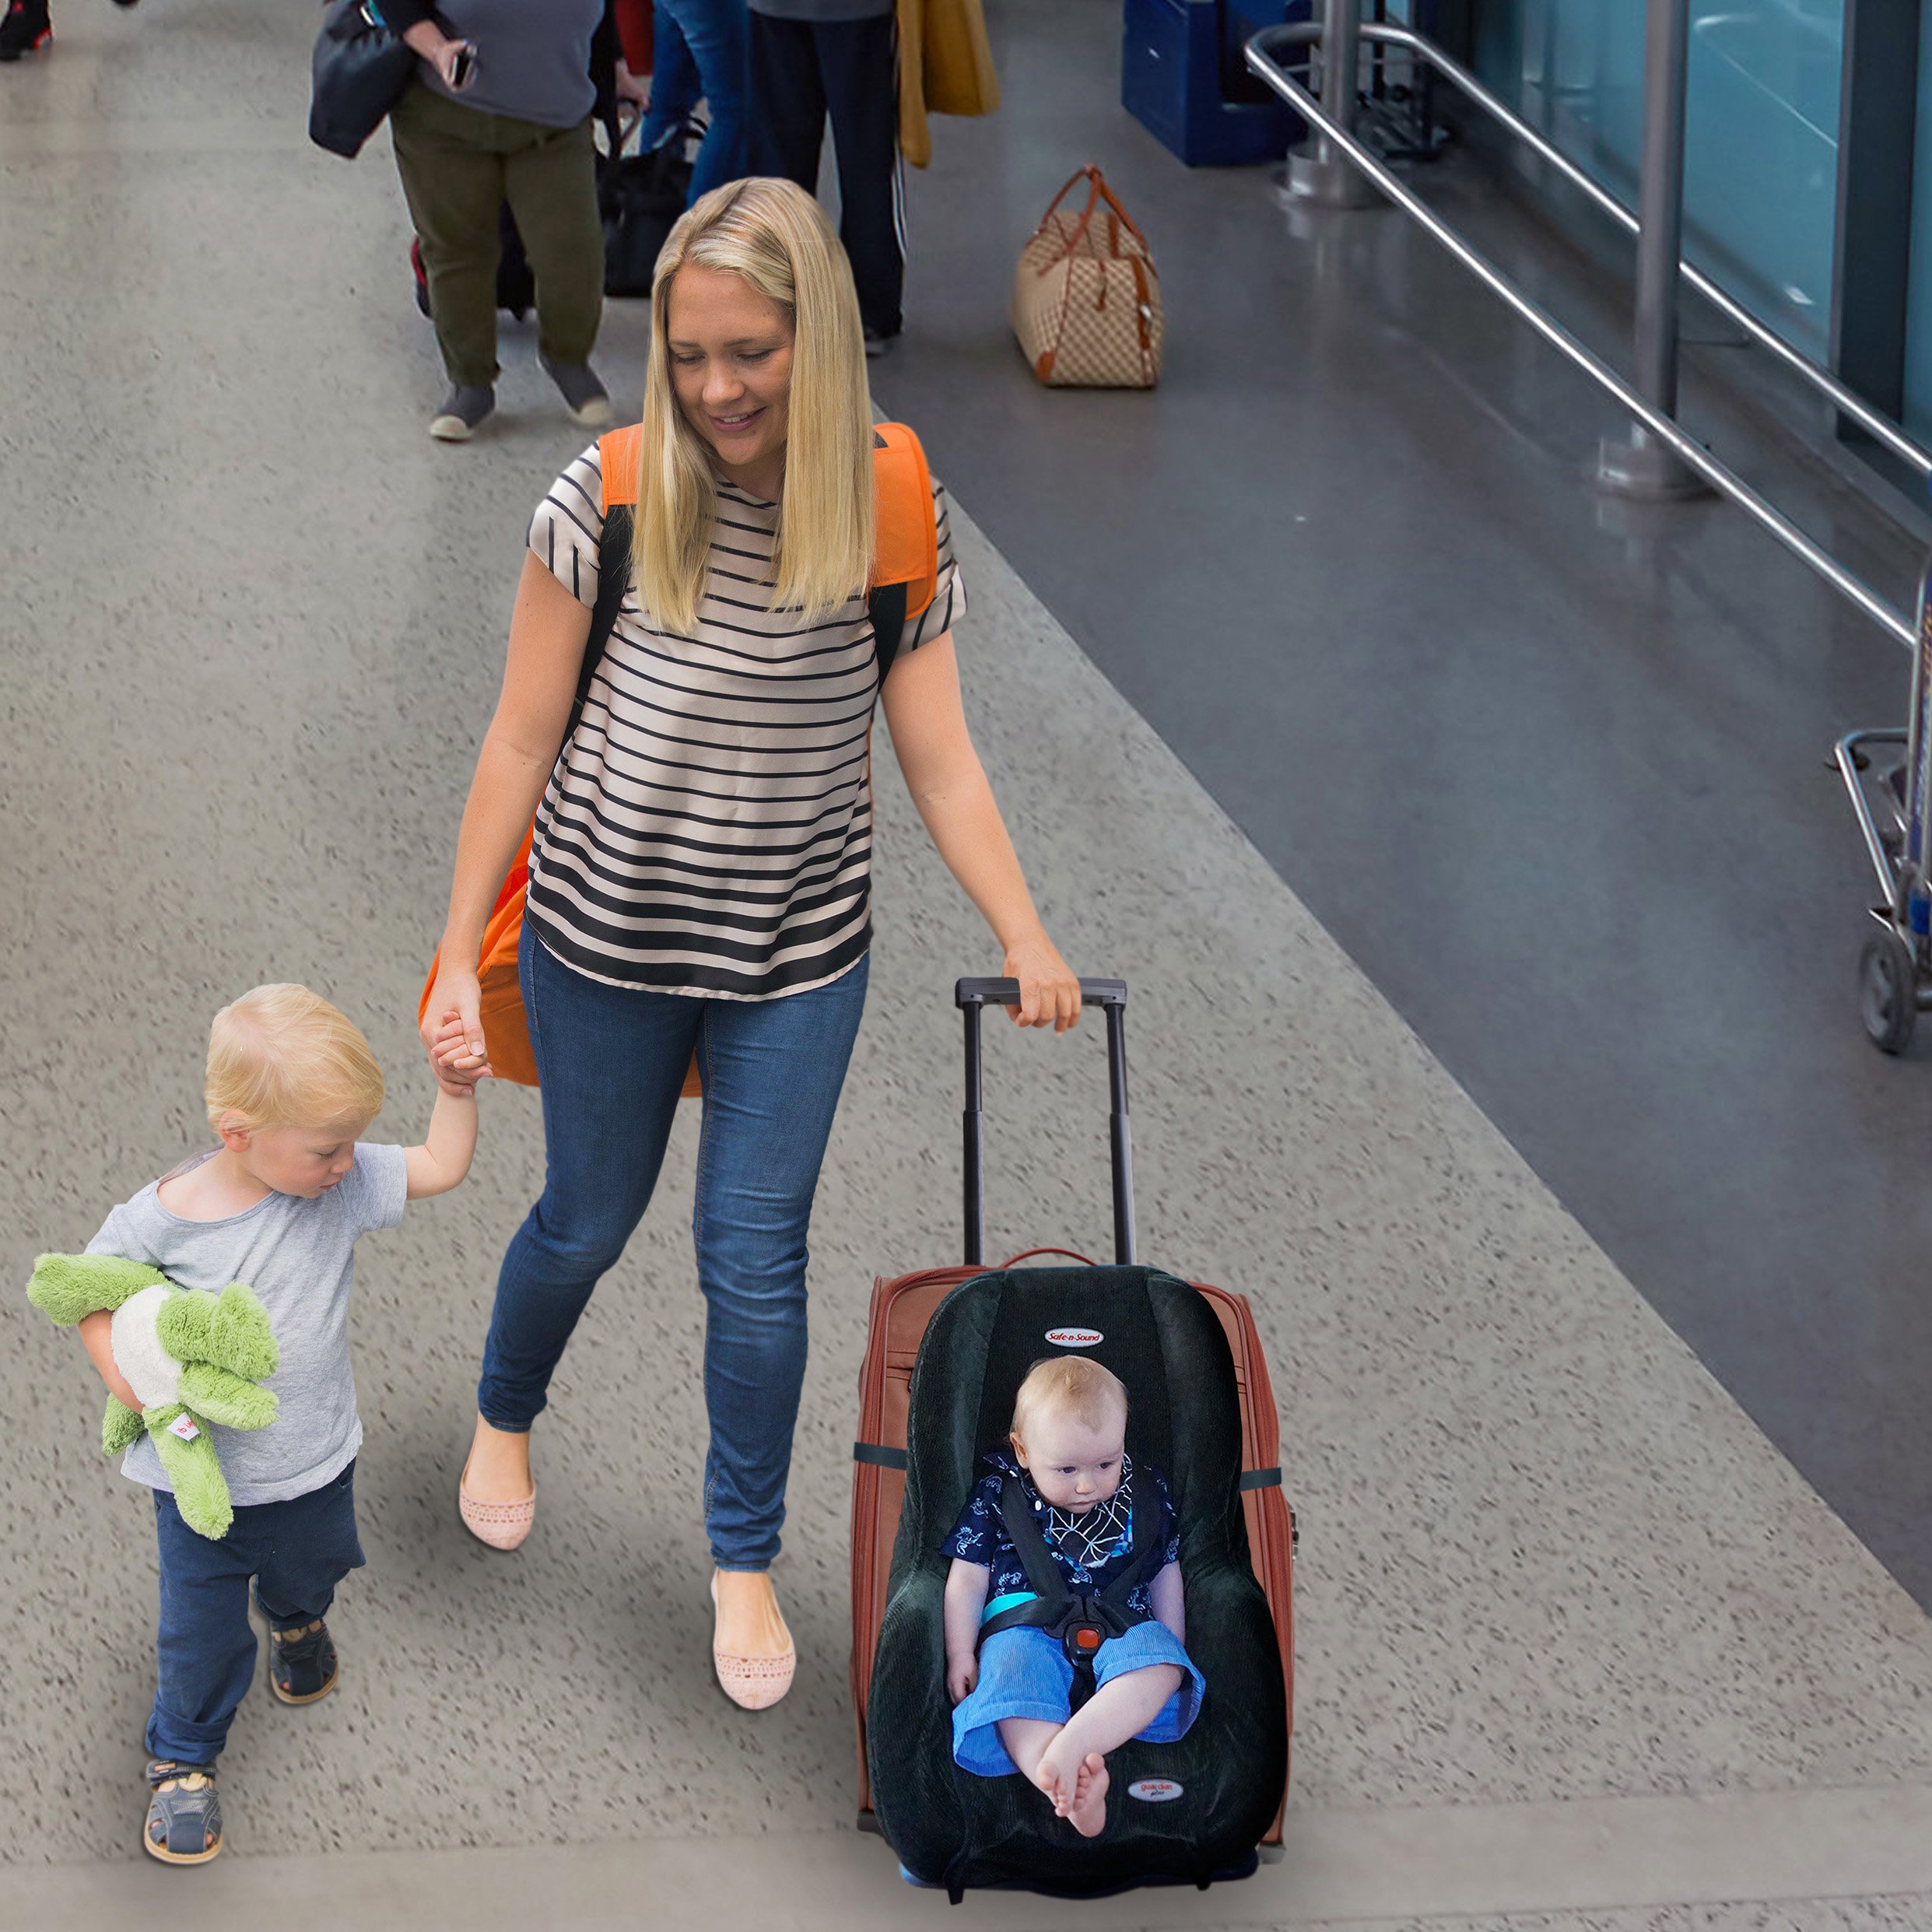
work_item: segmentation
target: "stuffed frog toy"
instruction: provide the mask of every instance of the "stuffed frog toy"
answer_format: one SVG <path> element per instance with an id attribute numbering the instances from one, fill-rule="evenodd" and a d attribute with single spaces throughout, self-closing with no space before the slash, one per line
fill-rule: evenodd
<path id="1" fill-rule="evenodd" d="M 208 1425 L 251 1430 L 268 1426 L 276 1417 L 277 1397 L 258 1383 L 276 1371 L 279 1355 L 265 1313 L 247 1285 L 232 1282 L 218 1295 L 181 1289 L 152 1267 L 114 1256 L 53 1254 L 39 1257 L 28 1290 L 29 1299 L 59 1325 L 72 1327 L 93 1313 L 110 1312 L 112 1351 L 117 1369 L 144 1405 L 136 1412 L 110 1394 L 101 1432 L 103 1453 L 118 1453 L 146 1432 L 152 1436 L 184 1522 L 203 1537 L 219 1540 L 233 1524 L 233 1503 Z"/>

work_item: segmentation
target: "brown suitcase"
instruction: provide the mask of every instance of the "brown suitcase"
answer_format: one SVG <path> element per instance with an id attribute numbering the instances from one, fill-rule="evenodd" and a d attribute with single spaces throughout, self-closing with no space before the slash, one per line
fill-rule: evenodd
<path id="1" fill-rule="evenodd" d="M 854 1446 L 851 1555 L 854 1636 L 850 1678 L 857 1723 L 859 1828 L 875 1830 L 868 1773 L 866 1709 L 904 1489 L 909 1400 L 913 1369 L 927 1324 L 945 1296 L 962 1283 L 984 1273 L 979 1022 L 984 1005 L 1016 1003 L 1016 981 L 975 979 L 959 981 L 955 998 L 965 1015 L 967 1034 L 965 1187 L 966 1262 L 875 1281 L 869 1310 L 868 1345 L 860 1378 L 861 1426 Z M 1278 1422 L 1268 1372 L 1247 1296 L 1208 1284 L 1190 1283 L 1213 1306 L 1227 1338 L 1239 1387 L 1243 1436 L 1243 1512 L 1253 1567 L 1272 1611 L 1292 1726 L 1292 1569 L 1298 1532 L 1280 1481 Z M 1109 1036 L 1116 1245 L 1120 1261 L 1135 1260 L 1124 1045 L 1124 983 L 1110 980 L 1082 980 L 1083 1002 L 1104 1012 Z M 1036 1255 L 1061 1255 L 1092 1266 L 1089 1257 L 1057 1247 L 1033 1248 L 1002 1264 L 1008 1268 Z M 1279 1853 L 1286 1796 L 1262 1843 Z"/>

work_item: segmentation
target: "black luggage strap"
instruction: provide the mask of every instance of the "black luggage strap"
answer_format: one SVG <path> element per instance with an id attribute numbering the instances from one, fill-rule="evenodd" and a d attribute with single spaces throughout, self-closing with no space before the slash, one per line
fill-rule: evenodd
<path id="1" fill-rule="evenodd" d="M 857 1440 L 854 1444 L 853 1457 L 857 1463 L 903 1471 L 909 1468 L 909 1455 L 906 1449 Z"/>
<path id="2" fill-rule="evenodd" d="M 1058 1639 L 1075 1674 L 1069 1709 L 1078 1709 L 1095 1690 L 1094 1660 L 1102 1644 L 1152 1618 L 1152 1611 L 1132 1607 L 1127 1599 L 1165 1566 L 1165 1552 L 1159 1537 L 1161 1512 L 1154 1494 L 1138 1499 L 1132 1513 L 1131 1561 L 1102 1590 L 1078 1593 L 1069 1585 L 1047 1545 L 1026 1486 L 1010 1474 L 1002 1480 L 1001 1516 L 1034 1594 L 1033 1599 L 998 1612 L 981 1625 L 975 1649 L 991 1636 L 1015 1627 L 1036 1628 Z"/>
<path id="3" fill-rule="evenodd" d="M 1282 1485 L 1282 1471 L 1279 1465 L 1243 1471 L 1240 1475 L 1237 1486 L 1239 1492 L 1248 1492 Z"/>

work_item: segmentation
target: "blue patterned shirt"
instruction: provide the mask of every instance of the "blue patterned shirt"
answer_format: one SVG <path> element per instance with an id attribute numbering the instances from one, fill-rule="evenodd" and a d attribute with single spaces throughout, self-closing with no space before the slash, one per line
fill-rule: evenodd
<path id="1" fill-rule="evenodd" d="M 1124 1458 L 1121 1483 L 1107 1501 L 1078 1513 L 1055 1509 L 1042 1500 L 1028 1475 L 1005 1452 L 994 1451 L 984 1458 L 986 1468 L 943 1547 L 947 1555 L 988 1568 L 991 1579 L 982 1622 L 1035 1595 L 1001 1514 L 1001 1489 L 1007 1476 L 1017 1476 L 1036 1514 L 1050 1550 L 1070 1587 L 1084 1593 L 1097 1592 L 1121 1573 L 1132 1558 L 1133 1509 L 1150 1504 L 1159 1511 L 1159 1534 L 1166 1564 L 1179 1559 L 1178 1523 L 1166 1480 L 1153 1466 Z M 1148 1587 L 1145 1582 L 1129 1593 L 1130 1608 L 1151 1615 Z"/>

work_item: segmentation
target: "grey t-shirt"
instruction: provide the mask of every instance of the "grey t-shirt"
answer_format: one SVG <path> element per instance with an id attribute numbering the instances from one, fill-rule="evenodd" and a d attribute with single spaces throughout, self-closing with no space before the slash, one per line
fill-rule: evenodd
<path id="1" fill-rule="evenodd" d="M 355 1241 L 363 1232 L 398 1225 L 406 1202 L 406 1150 L 397 1145 L 357 1142 L 352 1165 L 342 1180 L 312 1201 L 273 1192 L 243 1213 L 212 1222 L 182 1219 L 159 1203 L 157 1181 L 112 1211 L 86 1252 L 118 1255 L 159 1268 L 180 1286 L 218 1292 L 231 1281 L 247 1283 L 261 1303 L 279 1348 L 279 1369 L 265 1384 L 279 1397 L 277 1420 L 261 1431 L 241 1431 L 209 1425 L 233 1502 L 238 1506 L 282 1501 L 306 1494 L 332 1480 L 356 1455 L 362 1438 L 346 1333 Z M 152 1442 L 145 1434 L 125 1453 L 123 1474 L 153 1488 L 172 1490 Z"/>
<path id="2" fill-rule="evenodd" d="M 477 51 L 475 79 L 461 93 L 451 93 L 431 62 L 419 58 L 417 72 L 425 86 L 465 107 L 559 128 L 573 128 L 591 113 L 597 99 L 590 69 L 591 43 L 604 14 L 604 0 L 437 0 L 435 12 L 452 37 L 472 41 Z"/>

